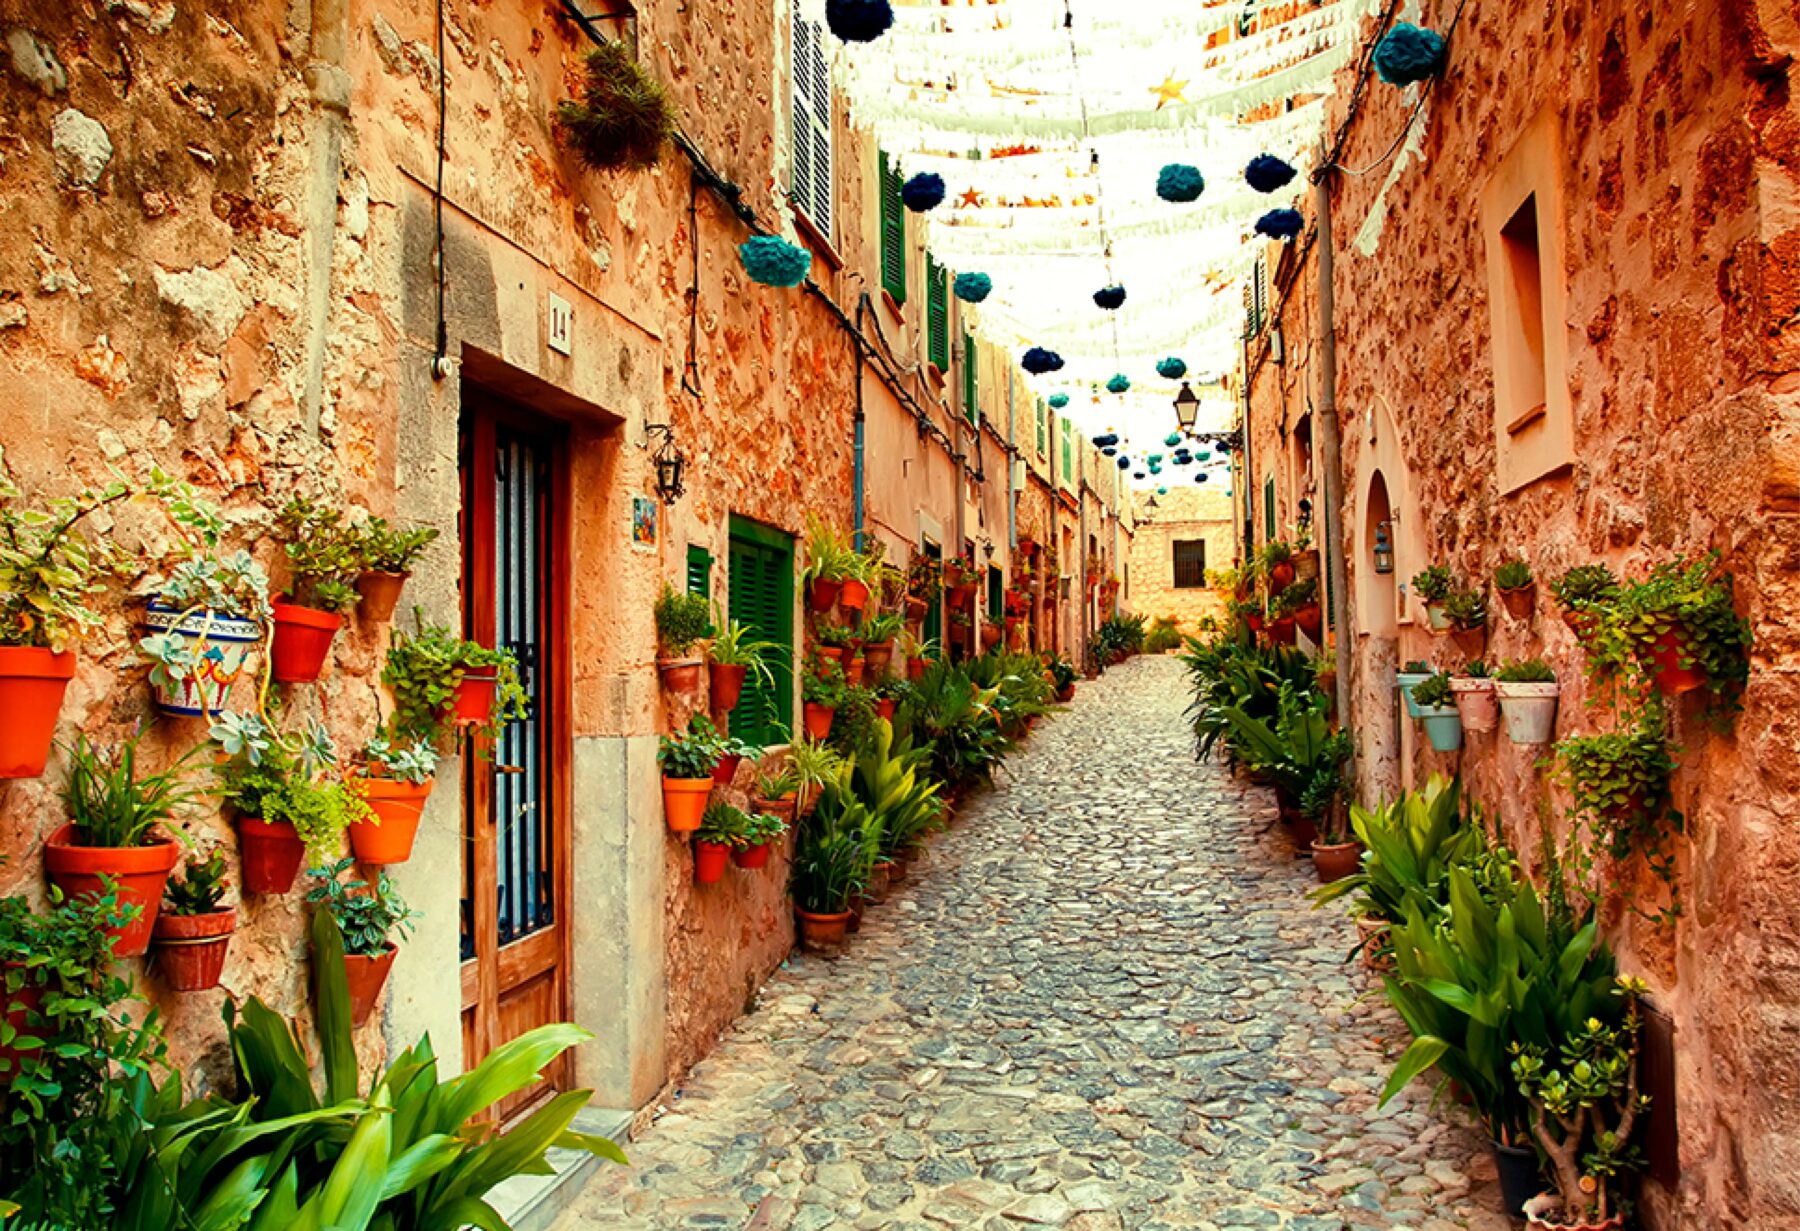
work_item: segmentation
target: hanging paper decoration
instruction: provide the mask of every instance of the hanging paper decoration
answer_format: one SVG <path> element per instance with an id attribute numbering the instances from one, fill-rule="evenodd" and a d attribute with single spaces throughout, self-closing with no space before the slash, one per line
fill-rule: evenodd
<path id="1" fill-rule="evenodd" d="M 1104 288 L 1094 293 L 1093 298 L 1096 305 L 1105 310 L 1116 310 L 1125 302 L 1126 294 L 1124 287 L 1115 285 Z"/>
<path id="2" fill-rule="evenodd" d="M 1055 352 L 1035 346 L 1027 350 L 1021 358 L 1021 366 L 1028 374 L 1039 375 L 1061 370 L 1065 362 L 1060 355 Z"/>
<path id="3" fill-rule="evenodd" d="M 1282 208 L 1268 211 L 1255 223 L 1255 231 L 1271 239 L 1284 240 L 1291 240 L 1300 233 L 1304 225 L 1304 220 L 1299 211 L 1289 208 Z"/>
<path id="4" fill-rule="evenodd" d="M 1294 179 L 1297 173 L 1295 168 L 1282 159 L 1265 153 L 1254 157 L 1246 167 L 1245 179 L 1249 186 L 1261 193 L 1272 193 L 1284 187 Z"/>
<path id="5" fill-rule="evenodd" d="M 1405 22 L 1398 22 L 1376 47 L 1373 59 L 1379 77 L 1388 84 L 1403 87 L 1436 75 L 1442 66 L 1446 41 L 1436 32 Z"/>
<path id="6" fill-rule="evenodd" d="M 1156 490 L 1156 494 L 1160 496 L 1167 496 L 1169 489 L 1165 486 L 1159 486 Z"/>
<path id="7" fill-rule="evenodd" d="M 1110 392 L 1116 394 L 1122 394 L 1128 391 L 1130 387 L 1130 380 L 1123 374 L 1116 374 L 1106 383 L 1106 389 Z"/>
<path id="8" fill-rule="evenodd" d="M 1108 432 L 1092 437 L 1092 443 L 1097 447 L 1116 446 L 1119 442 L 1119 436 L 1115 433 Z"/>
<path id="9" fill-rule="evenodd" d="M 953 291 L 958 299 L 971 304 L 978 304 L 987 299 L 993 288 L 992 280 L 987 274 L 978 272 L 959 273 L 953 281 Z"/>
<path id="10" fill-rule="evenodd" d="M 1120 456 L 1117 461 L 1118 468 L 1122 470 L 1130 469 L 1131 461 L 1128 456 Z"/>
<path id="11" fill-rule="evenodd" d="M 1103 447 L 1101 451 L 1104 456 L 1111 457 L 1116 456 L 1118 452 L 1117 448 L 1113 446 Z"/>
<path id="12" fill-rule="evenodd" d="M 906 208 L 915 213 L 929 212 L 943 202 L 946 194 L 945 182 L 940 175 L 930 172 L 919 172 L 906 181 L 901 190 L 902 201 Z"/>
<path id="13" fill-rule="evenodd" d="M 1165 379 L 1176 380 L 1181 378 L 1187 373 L 1187 365 L 1180 357 L 1170 356 L 1159 361 L 1156 366 L 1157 373 Z"/>
<path id="14" fill-rule="evenodd" d="M 1173 163 L 1162 167 L 1157 180 L 1157 194 L 1163 200 L 1174 203 L 1187 203 L 1196 200 L 1204 190 L 1204 179 L 1197 167 L 1185 164 Z"/>
<path id="15" fill-rule="evenodd" d="M 893 25 L 894 15 L 888 0 L 826 0 L 825 12 L 828 28 L 841 40 L 847 42 L 871 42 L 878 38 Z"/>
<path id="16" fill-rule="evenodd" d="M 1180 445 L 1181 440 L 1181 436 L 1179 432 L 1173 432 L 1165 437 L 1164 443 L 1167 447 L 1176 448 Z M 1180 457 L 1180 451 L 1175 456 Z"/>
<path id="17" fill-rule="evenodd" d="M 1200 483 L 1208 482 L 1209 476 L 1206 472 L 1200 472 L 1195 477 L 1195 482 Z"/>
<path id="18" fill-rule="evenodd" d="M 1059 410 L 1065 408 L 1069 403 L 1070 399 L 1068 394 L 1061 392 L 1050 395 L 1048 401 L 1048 405 L 1053 409 Z"/>
<path id="19" fill-rule="evenodd" d="M 797 286 L 804 282 L 810 269 L 811 253 L 777 236 L 756 236 L 739 246 L 740 261 L 751 280 L 771 287 L 788 288 Z"/>

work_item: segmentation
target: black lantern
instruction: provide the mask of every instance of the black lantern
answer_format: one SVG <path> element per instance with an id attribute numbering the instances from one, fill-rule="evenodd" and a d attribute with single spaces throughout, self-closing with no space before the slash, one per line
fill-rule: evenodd
<path id="1" fill-rule="evenodd" d="M 646 435 L 657 435 L 659 440 L 654 457 L 657 493 L 665 505 L 671 505 L 684 494 L 685 457 L 675 444 L 672 425 L 664 424 L 646 424 Z"/>
<path id="2" fill-rule="evenodd" d="M 1173 403 L 1177 416 L 1179 429 L 1184 433 L 1191 433 L 1195 425 L 1200 401 L 1187 381 L 1183 381 L 1180 390 Z"/>
<path id="3" fill-rule="evenodd" d="M 1393 574 L 1394 569 L 1394 557 L 1390 534 L 1390 522 L 1384 520 L 1377 525 L 1372 553 L 1375 573 L 1383 575 Z"/>

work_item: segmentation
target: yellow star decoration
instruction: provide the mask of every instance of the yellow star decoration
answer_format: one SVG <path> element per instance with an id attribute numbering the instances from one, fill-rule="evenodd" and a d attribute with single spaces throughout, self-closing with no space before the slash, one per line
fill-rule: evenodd
<path id="1" fill-rule="evenodd" d="M 1183 91 L 1189 82 L 1185 80 L 1176 81 L 1170 73 L 1163 83 L 1149 90 L 1157 96 L 1156 110 L 1161 110 L 1166 103 L 1181 103 L 1186 101 L 1183 96 Z"/>
<path id="2" fill-rule="evenodd" d="M 960 207 L 981 207 L 982 201 L 979 192 L 972 188 L 961 193 L 958 199 Z"/>

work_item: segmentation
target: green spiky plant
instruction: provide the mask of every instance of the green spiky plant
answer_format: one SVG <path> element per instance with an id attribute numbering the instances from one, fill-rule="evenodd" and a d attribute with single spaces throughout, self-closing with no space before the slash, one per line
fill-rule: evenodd
<path id="1" fill-rule="evenodd" d="M 621 42 L 607 42 L 593 48 L 586 57 L 582 96 L 559 103 L 556 114 L 556 126 L 588 168 L 599 171 L 624 170 L 640 173 L 657 165 L 663 149 L 676 130 L 676 111 L 663 86 L 648 74 Z"/>

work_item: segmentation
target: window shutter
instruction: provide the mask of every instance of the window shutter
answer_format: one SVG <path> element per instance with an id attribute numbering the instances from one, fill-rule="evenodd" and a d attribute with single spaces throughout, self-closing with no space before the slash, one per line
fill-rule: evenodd
<path id="1" fill-rule="evenodd" d="M 743 694 L 731 716 L 730 733 L 762 746 L 782 740 L 781 727 L 792 728 L 792 622 L 793 578 L 791 538 L 759 525 L 734 519 L 729 546 L 730 616 L 746 626 L 752 639 L 772 642 L 778 648 L 768 656 L 773 682 L 760 679 L 754 674 L 746 679 Z"/>
<path id="2" fill-rule="evenodd" d="M 832 154 L 831 131 L 832 111 L 830 74 L 819 23 L 802 19 L 796 5 L 792 27 L 792 86 L 794 167 L 792 191 L 799 208 L 827 239 L 832 238 Z"/>
<path id="3" fill-rule="evenodd" d="M 929 361 L 941 371 L 947 372 L 950 366 L 948 304 L 945 272 L 928 253 L 926 262 L 928 354 Z"/>
<path id="4" fill-rule="evenodd" d="M 1264 500 L 1265 504 L 1264 513 L 1266 542 L 1275 541 L 1277 530 L 1275 508 L 1275 482 L 1273 474 L 1266 479 L 1264 493 Z"/>
<path id="5" fill-rule="evenodd" d="M 1004 583 L 1002 571 L 996 567 L 990 566 L 988 570 L 988 615 L 990 622 L 998 622 L 1003 618 L 1004 604 Z"/>
<path id="6" fill-rule="evenodd" d="M 700 595 L 711 599 L 711 579 L 712 557 L 705 548 L 695 545 L 690 545 L 687 549 L 686 568 L 686 587 L 688 593 Z"/>
<path id="7" fill-rule="evenodd" d="M 1062 418 L 1059 425 L 1062 442 L 1062 468 L 1064 483 L 1073 483 L 1073 474 L 1072 425 L 1070 419 Z"/>
<path id="8" fill-rule="evenodd" d="M 964 369 L 963 374 L 963 397 L 965 414 L 970 424 L 979 424 L 980 420 L 978 389 L 977 353 L 970 335 L 965 331 L 962 336 Z"/>
<path id="9" fill-rule="evenodd" d="M 883 151 L 879 156 L 879 182 L 882 286 L 896 303 L 904 304 L 906 300 L 906 213 L 901 198 L 902 181 L 899 172 Z"/>

